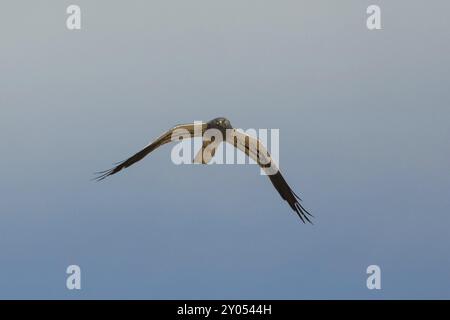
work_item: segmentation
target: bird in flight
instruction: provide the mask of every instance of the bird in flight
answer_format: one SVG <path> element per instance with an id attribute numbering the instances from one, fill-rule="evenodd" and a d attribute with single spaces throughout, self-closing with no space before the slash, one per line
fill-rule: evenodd
<path id="1" fill-rule="evenodd" d="M 182 138 L 186 138 L 203 137 L 203 143 L 201 148 L 194 159 L 194 163 L 199 163 L 206 164 L 211 160 L 215 153 L 216 147 L 218 143 L 212 145 L 214 139 L 205 139 L 205 133 L 211 129 L 217 130 L 226 138 L 225 141 L 243 152 L 257 163 L 266 173 L 275 188 L 281 196 L 297 214 L 304 224 L 306 222 L 312 223 L 309 217 L 313 217 L 300 203 L 301 199 L 289 186 L 271 157 L 267 150 L 259 140 L 241 131 L 234 129 L 228 119 L 220 117 L 212 120 L 206 123 L 196 123 L 178 125 L 168 130 L 141 150 L 129 158 L 119 163 L 114 167 L 108 170 L 97 172 L 98 176 L 93 179 L 100 181 L 132 165 L 140 160 L 159 147 L 170 142 Z M 226 133 L 231 130 L 231 134 Z"/>

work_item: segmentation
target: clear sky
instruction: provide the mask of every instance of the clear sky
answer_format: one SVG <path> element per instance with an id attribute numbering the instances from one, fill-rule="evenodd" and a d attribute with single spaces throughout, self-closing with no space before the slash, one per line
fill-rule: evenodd
<path id="1" fill-rule="evenodd" d="M 31 1 L 6 0 L 0 14 L 0 298 L 210 298 L 300 299 L 307 298 L 450 298 L 450 108 L 450 2 L 446 1 L 296 1 L 197 1 Z M 302 196 L 304 205 L 315 215 L 314 225 L 303 225 L 255 165 L 175 166 L 170 160 L 170 146 L 164 147 L 130 169 L 100 183 L 90 181 L 93 173 L 131 155 L 174 124 L 209 119 L 226 115 L 237 128 L 280 128 L 280 166 L 289 184 Z M 67 291 L 65 268 L 73 263 L 82 267 L 82 290 Z M 381 7 L 382 30 L 370 31 L 366 28 L 366 6 L 375 3 Z M 82 30 L 70 31 L 65 26 L 67 6 L 74 3 L 81 7 Z M 366 267 L 373 264 L 381 266 L 382 290 L 366 289 Z"/>

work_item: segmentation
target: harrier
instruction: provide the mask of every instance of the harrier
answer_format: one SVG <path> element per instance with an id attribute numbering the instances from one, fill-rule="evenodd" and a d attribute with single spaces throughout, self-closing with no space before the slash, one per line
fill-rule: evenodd
<path id="1" fill-rule="evenodd" d="M 243 152 L 257 163 L 267 174 L 272 183 L 281 196 L 297 214 L 304 224 L 305 220 L 312 223 L 308 216 L 312 216 L 300 203 L 301 199 L 294 192 L 287 183 L 269 154 L 267 150 L 259 140 L 233 128 L 229 120 L 225 118 L 217 118 L 205 123 L 199 123 L 178 125 L 165 132 L 158 138 L 140 151 L 124 161 L 118 163 L 115 167 L 108 170 L 96 173 L 99 175 L 94 179 L 99 181 L 124 169 L 139 161 L 160 146 L 175 140 L 187 134 L 189 138 L 199 137 L 203 137 L 207 130 L 214 129 L 222 133 L 223 137 L 226 137 L 225 141 Z M 215 149 L 210 150 L 210 153 L 205 155 L 205 149 L 211 148 L 212 139 L 208 140 L 204 139 L 202 147 L 194 159 L 194 162 L 205 164 L 209 162 L 214 155 Z M 226 134 L 230 129 L 232 134 Z"/>

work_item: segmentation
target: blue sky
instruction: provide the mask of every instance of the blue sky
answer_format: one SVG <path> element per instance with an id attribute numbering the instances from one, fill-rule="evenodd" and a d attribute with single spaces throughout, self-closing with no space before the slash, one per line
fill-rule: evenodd
<path id="1" fill-rule="evenodd" d="M 382 31 L 368 31 L 365 25 L 367 1 L 280 1 L 146 1 L 116 2 L 80 0 L 83 29 L 69 32 L 65 26 L 67 1 L 47 1 L 40 5 L 22 1 L 6 1 L 0 17 L 1 48 L 0 93 L 0 195 L 0 298 L 72 298 L 205 299 L 226 298 L 307 299 L 450 298 L 450 226 L 449 69 L 450 55 L 448 2 L 378 1 L 382 11 Z M 280 128 L 280 166 L 290 186 L 305 199 L 303 203 L 315 216 L 314 225 L 303 225 L 255 166 L 175 166 L 170 160 L 170 146 L 164 147 L 133 167 L 101 183 L 91 182 L 91 174 L 131 155 L 174 124 L 209 119 L 224 115 L 238 128 Z M 82 267 L 82 290 L 66 290 L 66 269 L 72 263 Z M 366 289 L 366 268 L 373 263 L 382 267 L 382 290 Z"/>

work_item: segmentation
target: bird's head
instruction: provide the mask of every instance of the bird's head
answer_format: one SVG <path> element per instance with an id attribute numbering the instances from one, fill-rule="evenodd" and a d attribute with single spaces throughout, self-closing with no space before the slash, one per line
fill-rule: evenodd
<path id="1" fill-rule="evenodd" d="M 208 122 L 208 128 L 212 128 L 217 129 L 225 133 L 226 129 L 231 129 L 233 128 L 229 120 L 223 117 L 218 117 L 220 118 L 216 118 Z"/>

